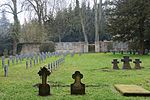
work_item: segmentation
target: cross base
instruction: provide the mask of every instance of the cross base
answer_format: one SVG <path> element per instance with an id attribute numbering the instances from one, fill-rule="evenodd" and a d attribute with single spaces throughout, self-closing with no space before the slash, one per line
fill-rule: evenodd
<path id="1" fill-rule="evenodd" d="M 48 84 L 40 84 L 39 87 L 39 95 L 42 96 L 46 96 L 50 95 L 50 85 Z"/>
<path id="2" fill-rule="evenodd" d="M 71 94 L 74 95 L 84 95 L 85 93 L 85 84 L 81 83 L 80 86 L 81 87 L 77 87 L 73 84 L 71 84 Z"/>

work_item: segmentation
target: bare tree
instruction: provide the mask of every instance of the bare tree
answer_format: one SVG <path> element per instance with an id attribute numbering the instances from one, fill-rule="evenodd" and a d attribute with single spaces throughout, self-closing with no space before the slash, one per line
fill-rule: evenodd
<path id="1" fill-rule="evenodd" d="M 99 5 L 97 0 L 94 0 L 95 14 L 95 51 L 98 52 L 100 51 L 99 38 L 100 33 L 102 33 L 102 0 L 99 0 Z"/>
<path id="2" fill-rule="evenodd" d="M 88 43 L 88 40 L 87 35 L 85 31 L 85 21 L 84 23 L 85 19 L 84 21 L 85 15 L 84 16 L 83 11 L 84 10 L 80 9 L 79 3 L 79 0 L 76 0 L 76 4 L 79 14 L 81 24 L 82 28 L 82 30 L 84 37 L 85 42 Z M 85 0 L 82 2 L 87 2 Z"/>
<path id="3" fill-rule="evenodd" d="M 46 20 L 48 20 L 49 14 L 53 16 L 54 12 L 55 12 L 58 5 L 58 2 L 65 1 L 63 0 L 24 0 L 25 7 L 24 5 L 25 10 L 29 11 L 27 12 L 31 12 L 35 13 L 36 17 L 37 15 L 37 20 L 39 27 L 37 35 L 37 41 L 41 42 L 46 40 L 47 38 L 46 36 L 48 32 L 47 31 L 45 27 L 47 26 L 45 26 L 46 24 Z"/>
<path id="4" fill-rule="evenodd" d="M 39 27 L 37 30 L 38 30 L 37 36 L 36 39 L 37 37 L 36 41 L 40 42 L 45 41 L 46 37 L 46 31 L 45 33 L 44 23 L 47 17 L 48 7 L 47 9 L 48 5 L 48 0 L 24 0 L 23 2 L 25 6 L 24 5 L 24 9 L 30 12 L 31 11 L 33 11 L 37 17 L 37 20 Z"/>
<path id="5" fill-rule="evenodd" d="M 100 27 L 99 31 L 99 35 L 102 34 L 102 0 L 99 0 L 99 4 L 98 8 L 99 14 L 99 22 L 98 20 L 99 24 L 99 28 Z"/>
<path id="6" fill-rule="evenodd" d="M 95 14 L 95 52 L 99 52 L 100 51 L 99 42 L 99 31 L 98 18 L 98 7 L 97 0 L 94 0 Z"/>
<path id="7" fill-rule="evenodd" d="M 1 7 L 9 8 L 5 10 L 7 11 L 5 12 L 12 14 L 13 16 L 14 21 L 12 29 L 12 34 L 11 35 L 13 39 L 13 55 L 15 55 L 17 50 L 17 45 L 19 41 L 20 26 L 20 24 L 18 18 L 18 14 L 22 12 L 22 10 L 18 12 L 17 5 L 17 0 L 10 0 L 10 2 L 3 4 L 2 3 Z"/>
<path id="8" fill-rule="evenodd" d="M 85 14 L 84 16 L 83 11 L 82 9 L 78 12 L 80 13 L 80 17 L 82 28 L 83 33 L 84 37 L 86 43 L 88 43 L 88 40 L 87 35 L 85 31 L 85 24 L 84 20 L 85 16 L 84 18 Z M 82 2 L 87 2 L 85 0 Z"/>

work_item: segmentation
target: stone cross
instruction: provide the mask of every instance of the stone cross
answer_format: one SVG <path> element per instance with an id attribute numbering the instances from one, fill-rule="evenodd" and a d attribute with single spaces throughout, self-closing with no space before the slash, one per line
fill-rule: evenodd
<path id="1" fill-rule="evenodd" d="M 7 77 L 8 75 L 8 65 L 5 65 L 4 70 L 4 76 Z"/>
<path id="2" fill-rule="evenodd" d="M 133 50 L 133 55 L 137 54 L 136 53 L 136 50 Z"/>
<path id="3" fill-rule="evenodd" d="M 72 85 L 71 83 L 71 94 L 77 95 L 81 95 L 85 94 L 85 84 L 81 83 L 81 78 L 82 80 L 83 76 L 79 71 L 76 71 L 72 76 L 73 79 L 75 79 L 75 81 Z"/>
<path id="4" fill-rule="evenodd" d="M 26 61 L 26 69 L 28 69 L 28 61 Z"/>
<path id="5" fill-rule="evenodd" d="M 34 59 L 34 67 L 36 64 L 36 59 Z"/>
<path id="6" fill-rule="evenodd" d="M 53 62 L 53 66 L 54 70 L 56 69 L 55 66 L 55 62 Z"/>
<path id="7" fill-rule="evenodd" d="M 57 69 L 57 61 L 53 62 L 55 63 L 55 69 Z"/>
<path id="8" fill-rule="evenodd" d="M 18 64 L 18 57 L 16 57 L 16 64 Z"/>
<path id="9" fill-rule="evenodd" d="M 134 59 L 136 60 L 132 62 L 135 63 L 135 69 L 141 69 L 140 63 L 143 63 L 139 60 L 141 59 Z"/>
<path id="10" fill-rule="evenodd" d="M 38 56 L 36 54 L 35 59 L 37 65 L 38 63 Z"/>
<path id="11" fill-rule="evenodd" d="M 30 67 L 32 67 L 32 60 L 30 60 Z"/>
<path id="12" fill-rule="evenodd" d="M 52 73 L 53 69 L 53 64 L 52 62 L 50 67 L 52 68 L 50 68 Z"/>
<path id="13" fill-rule="evenodd" d="M 113 51 L 113 54 L 115 54 L 115 51 Z"/>
<path id="14" fill-rule="evenodd" d="M 125 51 L 121 50 L 121 54 L 125 53 L 123 52 Z"/>
<path id="15" fill-rule="evenodd" d="M 132 51 L 134 50 L 130 50 L 129 53 L 132 54 Z"/>
<path id="16" fill-rule="evenodd" d="M 5 66 L 5 56 L 2 56 L 2 68 L 6 67 Z"/>
<path id="17" fill-rule="evenodd" d="M 57 67 L 59 67 L 59 60 L 55 61 L 57 62 L 56 65 L 57 63 Z"/>
<path id="18" fill-rule="evenodd" d="M 70 56 L 73 57 L 74 55 L 74 53 L 71 53 Z"/>
<path id="19" fill-rule="evenodd" d="M 22 56 L 20 54 L 19 59 L 21 65 L 22 62 Z"/>
<path id="20" fill-rule="evenodd" d="M 112 63 L 113 65 L 113 69 L 119 69 L 118 65 L 119 61 L 116 60 L 118 59 L 113 59 Z"/>
<path id="21" fill-rule="evenodd" d="M 14 57 L 12 57 L 12 65 L 14 65 Z"/>
<path id="22" fill-rule="evenodd" d="M 133 60 L 129 59 L 129 56 L 124 56 L 122 60 L 121 58 L 121 62 L 123 62 L 123 67 L 121 68 L 126 69 L 131 69 L 130 63 L 128 63 L 132 61 Z"/>
<path id="23" fill-rule="evenodd" d="M 50 71 L 50 64 L 48 64 L 48 68 Z"/>
<path id="24" fill-rule="evenodd" d="M 38 72 L 39 76 L 42 76 L 42 84 L 39 85 L 39 95 L 41 96 L 45 96 L 50 95 L 50 86 L 51 85 L 47 84 L 47 76 L 49 76 L 51 74 L 49 70 L 45 67 L 44 67 Z"/>

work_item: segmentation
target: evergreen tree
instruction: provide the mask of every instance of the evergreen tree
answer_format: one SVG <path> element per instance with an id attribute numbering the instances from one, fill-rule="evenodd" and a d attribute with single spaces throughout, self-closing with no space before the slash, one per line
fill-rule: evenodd
<path id="1" fill-rule="evenodd" d="M 111 7 L 107 10 L 110 12 L 106 15 L 108 15 L 108 22 L 109 32 L 110 34 L 111 32 L 115 39 L 125 41 L 136 41 L 137 44 L 141 54 L 144 54 L 144 47 L 145 35 L 148 29 L 150 29 L 146 27 L 150 24 L 150 0 L 115 0 L 109 3 Z"/>

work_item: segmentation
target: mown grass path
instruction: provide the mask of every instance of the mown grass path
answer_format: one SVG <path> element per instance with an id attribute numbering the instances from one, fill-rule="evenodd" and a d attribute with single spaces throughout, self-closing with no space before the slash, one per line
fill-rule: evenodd
<path id="1" fill-rule="evenodd" d="M 40 64 L 31 68 L 27 69 L 25 68 L 25 64 L 21 64 L 12 66 L 9 67 L 8 76 L 9 77 L 4 77 L 4 73 L 1 66 L 0 67 L 0 100 L 147 100 L 145 99 L 150 100 L 150 97 L 125 97 L 123 96 L 114 89 L 114 84 L 135 84 L 143 87 L 148 90 L 150 90 L 150 56 L 148 56 L 130 55 L 131 59 L 140 58 L 142 62 L 142 67 L 145 67 L 141 70 L 133 70 L 135 69 L 129 70 L 112 70 L 112 66 L 111 62 L 113 58 L 117 58 L 119 61 L 119 67 L 122 68 L 122 63 L 120 60 L 122 59 L 123 55 L 118 54 L 114 55 L 107 53 L 108 54 L 98 53 L 91 54 L 82 54 L 80 57 L 77 53 L 74 57 L 67 56 L 64 63 L 55 71 L 48 77 L 48 82 L 50 83 L 51 87 L 51 96 L 43 97 L 38 96 L 38 88 L 32 86 L 38 83 L 41 83 L 41 79 L 39 77 L 37 73 L 39 70 L 43 65 L 55 60 L 56 58 L 55 57 L 47 59 L 43 64 Z M 76 70 L 80 71 L 83 75 L 83 77 L 82 81 L 86 86 L 86 95 L 82 96 L 74 96 L 70 95 L 70 84 L 74 82 L 73 78 L 72 80 L 72 75 Z M 132 68 L 134 67 L 134 63 L 131 63 Z"/>

